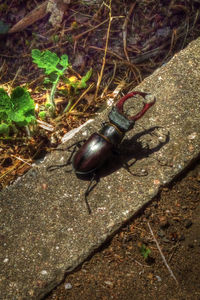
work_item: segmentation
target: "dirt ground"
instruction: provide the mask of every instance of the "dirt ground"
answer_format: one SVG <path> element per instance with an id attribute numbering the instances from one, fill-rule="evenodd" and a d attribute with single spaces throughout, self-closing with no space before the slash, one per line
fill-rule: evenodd
<path id="1" fill-rule="evenodd" d="M 199 260 L 200 248 L 200 161 L 186 173 L 182 175 L 177 181 L 167 188 L 163 188 L 159 196 L 156 197 L 153 202 L 142 211 L 96 253 L 77 270 L 66 277 L 65 281 L 52 292 L 45 300 L 104 299 L 126 300 L 139 299 L 168 299 L 172 300 L 187 299 L 200 299 L 200 260 Z M 163 261 L 159 251 L 147 224 L 149 222 L 152 230 L 168 264 L 176 279 L 171 276 Z M 148 257 L 145 260 L 145 251 Z M 150 254 L 147 253 L 149 248 Z M 145 249 L 144 253 L 141 249 Z"/>

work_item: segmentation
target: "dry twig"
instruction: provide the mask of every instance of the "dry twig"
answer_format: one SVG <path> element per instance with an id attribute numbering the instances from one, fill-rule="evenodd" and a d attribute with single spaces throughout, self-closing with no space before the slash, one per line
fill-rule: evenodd
<path id="1" fill-rule="evenodd" d="M 177 285 L 178 283 L 178 282 L 174 274 L 173 273 L 173 272 L 168 264 L 162 251 L 157 240 L 156 239 L 156 238 L 153 232 L 149 222 L 147 222 L 147 226 L 148 224 L 149 229 L 154 241 L 155 241 L 157 247 L 159 251 L 164 263 L 168 270 L 170 274 L 173 278 L 175 281 Z"/>
<path id="2" fill-rule="evenodd" d="M 73 37 L 75 41 L 76 41 L 84 35 L 98 28 L 107 22 L 108 22 L 109 19 L 107 19 L 105 20 L 99 24 L 91 28 L 90 28 L 87 30 L 81 33 L 80 34 Z"/>
<path id="3" fill-rule="evenodd" d="M 73 104 L 68 113 L 72 113 L 71 112 L 74 108 L 84 96 L 94 85 L 94 83 L 93 83 L 91 84 L 90 84 L 88 88 L 84 91 L 75 103 Z"/>
<path id="4" fill-rule="evenodd" d="M 32 166 L 33 165 L 23 159 L 19 157 L 12 154 L 11 155 L 11 156 L 17 159 L 25 164 L 30 165 L 28 166 Z"/>
<path id="5" fill-rule="evenodd" d="M 122 27 L 123 41 L 124 52 L 127 60 L 130 61 L 127 50 L 127 27 L 129 19 L 131 15 L 136 4 L 136 2 L 134 2 L 131 6 L 127 16 L 126 17 L 124 23 Z"/>
<path id="6" fill-rule="evenodd" d="M 106 58 L 107 53 L 108 45 L 110 30 L 111 26 L 112 18 L 111 8 L 112 0 L 109 0 L 109 5 L 104 4 L 109 8 L 109 20 L 107 32 L 106 41 L 105 49 L 104 54 L 102 66 L 100 74 L 98 78 L 95 94 L 95 95 L 94 99 L 96 100 L 98 92 L 100 85 L 102 79 L 105 66 Z"/>
<path id="7" fill-rule="evenodd" d="M 37 21 L 44 17 L 47 13 L 46 9 L 47 7 L 48 1 L 46 1 L 37 7 L 11 28 L 8 33 L 13 33 L 18 32 L 23 30 Z"/>
<path id="8" fill-rule="evenodd" d="M 103 91 L 101 95 L 101 98 L 103 98 L 103 97 L 107 92 L 110 85 L 113 81 L 115 77 L 116 74 L 117 64 L 114 60 L 114 66 L 112 78 L 110 79 Z"/>

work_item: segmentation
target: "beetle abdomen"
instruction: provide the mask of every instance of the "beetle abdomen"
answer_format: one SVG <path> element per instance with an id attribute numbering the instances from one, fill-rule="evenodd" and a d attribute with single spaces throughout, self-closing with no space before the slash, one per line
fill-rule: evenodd
<path id="1" fill-rule="evenodd" d="M 113 145 L 102 137 L 102 136 L 97 133 L 93 133 L 90 137 L 77 152 L 74 156 L 72 163 L 72 165 L 75 171 L 75 173 L 80 174 L 88 174 L 93 172 L 102 166 L 106 159 L 108 159 L 112 151 Z"/>

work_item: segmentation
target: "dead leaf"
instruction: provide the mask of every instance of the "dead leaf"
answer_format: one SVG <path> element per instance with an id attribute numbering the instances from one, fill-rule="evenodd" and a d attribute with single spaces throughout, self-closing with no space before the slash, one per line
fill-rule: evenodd
<path id="1" fill-rule="evenodd" d="M 46 16 L 47 12 L 47 9 L 46 11 L 48 1 L 46 1 L 40 5 L 33 10 L 26 16 L 11 28 L 8 32 L 9 33 L 13 33 L 21 31 L 25 29 L 29 26 L 31 25 L 45 16 Z"/>

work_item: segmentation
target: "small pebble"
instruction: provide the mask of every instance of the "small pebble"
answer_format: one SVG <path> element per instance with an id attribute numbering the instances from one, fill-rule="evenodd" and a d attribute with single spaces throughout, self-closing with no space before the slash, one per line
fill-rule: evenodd
<path id="1" fill-rule="evenodd" d="M 180 234 L 179 241 L 184 241 L 185 240 L 185 236 L 182 234 L 181 236 Z"/>
<path id="2" fill-rule="evenodd" d="M 104 281 L 104 283 L 108 286 L 112 288 L 113 287 L 113 283 L 110 281 Z"/>
<path id="3" fill-rule="evenodd" d="M 197 137 L 197 133 L 195 132 L 191 133 L 189 136 L 188 134 L 188 139 L 191 140 L 195 139 Z"/>
<path id="4" fill-rule="evenodd" d="M 165 236 L 165 232 L 161 229 L 159 230 L 158 231 L 158 236 L 162 237 L 161 238 Z"/>
<path id="5" fill-rule="evenodd" d="M 160 216 L 159 218 L 160 224 L 160 228 L 164 229 L 165 228 L 169 227 L 169 223 L 166 216 Z"/>
<path id="6" fill-rule="evenodd" d="M 182 206 L 182 210 L 186 210 L 185 211 L 189 208 L 186 206 Z"/>
<path id="7" fill-rule="evenodd" d="M 164 237 L 162 239 L 163 242 L 169 243 L 170 241 L 168 238 Z"/>
<path id="8" fill-rule="evenodd" d="M 160 276 L 157 275 L 155 276 L 160 283 L 162 280 Z"/>
<path id="9" fill-rule="evenodd" d="M 64 285 L 66 290 L 72 289 L 72 287 L 71 283 L 67 283 Z"/>
<path id="10" fill-rule="evenodd" d="M 47 275 L 47 271 L 46 270 L 42 270 L 41 273 L 43 275 Z"/>

